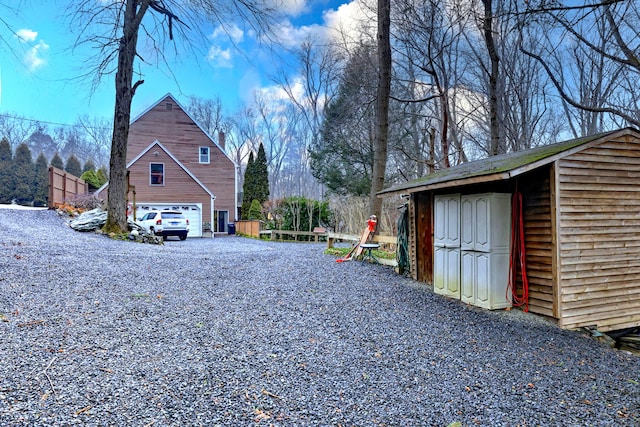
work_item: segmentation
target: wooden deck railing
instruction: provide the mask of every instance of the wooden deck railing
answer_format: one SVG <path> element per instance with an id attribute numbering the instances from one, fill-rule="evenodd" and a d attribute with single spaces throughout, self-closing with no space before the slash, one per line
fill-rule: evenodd
<path id="1" fill-rule="evenodd" d="M 327 242 L 328 248 L 332 248 L 336 240 L 348 241 L 354 243 L 360 241 L 360 236 L 340 233 L 328 233 Z M 394 245 L 397 244 L 397 236 L 378 235 L 374 235 L 371 242 L 390 245 Z"/>

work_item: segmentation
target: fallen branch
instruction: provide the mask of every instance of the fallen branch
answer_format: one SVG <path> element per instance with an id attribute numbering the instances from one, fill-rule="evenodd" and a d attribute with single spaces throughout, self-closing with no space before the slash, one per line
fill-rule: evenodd
<path id="1" fill-rule="evenodd" d="M 92 408 L 92 405 L 89 405 L 75 412 L 75 415 L 79 415 L 88 411 Z"/>
<path id="2" fill-rule="evenodd" d="M 43 371 L 44 374 L 48 380 L 52 390 L 52 392 L 55 396 L 56 392 L 54 386 L 49 376 L 46 371 L 47 371 L 57 357 L 55 355 Z"/>
<path id="3" fill-rule="evenodd" d="M 280 396 L 277 395 L 270 392 L 263 388 L 262 393 L 263 394 L 272 398 L 279 399 L 280 399 Z"/>
<path id="4" fill-rule="evenodd" d="M 33 326 L 41 324 L 45 324 L 47 322 L 44 320 L 33 320 L 35 321 L 31 321 L 23 323 L 17 324 L 17 327 L 24 327 Z"/>

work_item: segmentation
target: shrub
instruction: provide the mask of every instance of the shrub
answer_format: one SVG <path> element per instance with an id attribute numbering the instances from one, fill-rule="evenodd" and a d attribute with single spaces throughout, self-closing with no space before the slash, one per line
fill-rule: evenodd
<path id="1" fill-rule="evenodd" d="M 89 185 L 91 191 L 99 188 L 100 186 L 98 178 L 94 170 L 87 170 L 79 177 L 83 180 Z"/>
<path id="2" fill-rule="evenodd" d="M 248 215 L 248 219 L 251 220 L 258 220 L 262 219 L 262 207 L 260 203 L 257 199 L 253 199 L 251 203 Z"/>
<path id="3" fill-rule="evenodd" d="M 92 194 L 86 194 L 82 195 L 77 195 L 70 197 L 65 200 L 65 205 L 72 207 L 76 209 L 81 212 L 103 207 L 104 203 L 103 199 Z"/>

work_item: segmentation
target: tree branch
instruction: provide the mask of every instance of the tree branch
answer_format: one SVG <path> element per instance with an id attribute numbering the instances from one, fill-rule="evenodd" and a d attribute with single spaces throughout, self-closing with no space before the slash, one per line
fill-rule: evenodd
<path id="1" fill-rule="evenodd" d="M 562 98 L 564 100 L 573 107 L 586 111 L 597 113 L 606 113 L 621 117 L 632 125 L 640 127 L 640 121 L 634 118 L 628 114 L 620 110 L 607 107 L 597 107 L 587 106 L 580 103 L 571 98 L 566 92 L 546 62 L 539 56 L 521 47 L 520 50 L 526 55 L 536 60 L 545 70 L 548 76 L 558 91 Z"/>

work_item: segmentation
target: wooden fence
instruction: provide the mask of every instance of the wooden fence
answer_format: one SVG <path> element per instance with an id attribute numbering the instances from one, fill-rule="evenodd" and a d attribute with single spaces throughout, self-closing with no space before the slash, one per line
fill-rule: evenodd
<path id="1" fill-rule="evenodd" d="M 257 220 L 240 220 L 235 222 L 236 232 L 238 234 L 245 235 L 258 238 L 260 234 L 262 221 Z"/>
<path id="2" fill-rule="evenodd" d="M 69 198 L 76 195 L 83 195 L 88 193 L 88 185 L 84 180 L 52 166 L 49 169 L 49 185 L 48 206 L 50 210 L 62 204 Z"/>
<path id="3" fill-rule="evenodd" d="M 259 233 L 261 237 L 266 236 L 270 238 L 270 240 L 283 240 L 286 236 L 296 241 L 300 239 L 306 241 L 313 241 L 318 242 L 322 238 L 327 238 L 328 234 L 325 229 L 320 227 L 316 227 L 313 231 L 309 232 L 303 231 L 281 230 L 264 230 Z"/>

